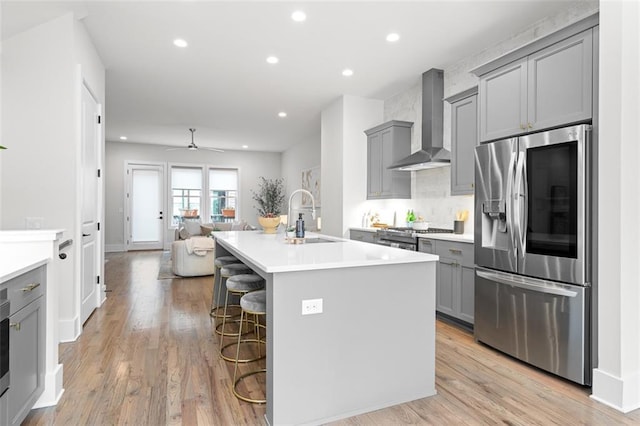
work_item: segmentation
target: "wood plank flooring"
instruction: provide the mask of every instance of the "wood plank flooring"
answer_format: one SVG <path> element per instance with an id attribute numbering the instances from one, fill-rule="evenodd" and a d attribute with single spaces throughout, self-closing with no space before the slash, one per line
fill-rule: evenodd
<path id="1" fill-rule="evenodd" d="M 211 294 L 212 277 L 156 280 L 162 252 L 109 253 L 105 271 L 109 298 L 85 324 L 83 333 L 77 342 L 60 344 L 60 358 L 64 366 L 64 393 L 57 407 L 32 410 L 23 425 L 104 425 L 121 424 L 144 425 L 264 425 L 265 407 L 241 402 L 234 397 L 229 388 L 233 372 L 232 365 L 220 359 L 217 353 L 218 345 L 208 313 Z M 473 425 L 502 423 L 512 425 L 583 424 L 587 425 L 640 424 L 640 410 L 624 415 L 589 398 L 589 390 L 537 370 L 474 342 L 472 335 L 451 325 L 438 321 L 436 344 L 436 396 L 338 421 L 334 425 Z M 381 345 L 390 339 L 380 338 Z"/>

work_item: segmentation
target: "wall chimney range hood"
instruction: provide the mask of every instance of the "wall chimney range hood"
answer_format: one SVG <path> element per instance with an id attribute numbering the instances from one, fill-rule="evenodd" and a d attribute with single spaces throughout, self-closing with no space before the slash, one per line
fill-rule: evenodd
<path id="1" fill-rule="evenodd" d="M 431 69 L 422 74 L 422 144 L 421 149 L 389 166 L 390 170 L 409 171 L 428 169 L 450 165 L 451 153 L 443 147 L 443 107 L 444 85 L 443 70 Z"/>

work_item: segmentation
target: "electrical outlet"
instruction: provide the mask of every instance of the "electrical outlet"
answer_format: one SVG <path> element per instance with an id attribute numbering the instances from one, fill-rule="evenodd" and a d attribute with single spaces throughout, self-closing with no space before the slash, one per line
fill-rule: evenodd
<path id="1" fill-rule="evenodd" d="M 302 300 L 302 315 L 318 314 L 323 312 L 323 299 L 311 299 L 307 300 Z"/>
<path id="2" fill-rule="evenodd" d="M 32 229 L 38 230 L 43 228 L 44 222 L 44 218 L 42 217 L 26 217 L 25 221 L 26 223 L 26 228 L 29 229 L 34 230 Z"/>

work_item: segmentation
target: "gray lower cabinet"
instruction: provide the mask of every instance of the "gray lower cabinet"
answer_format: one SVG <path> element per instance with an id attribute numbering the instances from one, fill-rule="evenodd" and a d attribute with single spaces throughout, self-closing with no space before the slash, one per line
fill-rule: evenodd
<path id="1" fill-rule="evenodd" d="M 20 425 L 44 390 L 45 356 L 44 352 L 45 338 L 45 319 L 44 290 L 46 275 L 46 267 L 42 266 L 8 281 L 6 285 L 11 306 L 9 337 L 10 347 L 10 387 L 7 393 L 8 399 L 8 424 L 13 425 Z"/>
<path id="2" fill-rule="evenodd" d="M 353 240 L 366 242 L 371 243 L 376 243 L 377 234 L 374 232 L 365 231 L 350 229 L 350 239 Z"/>
<path id="3" fill-rule="evenodd" d="M 446 99 L 451 105 L 451 114 L 452 120 L 451 135 L 452 149 L 451 172 L 451 195 L 468 195 L 474 193 L 474 149 L 478 143 L 477 98 L 477 87 Z"/>
<path id="4" fill-rule="evenodd" d="M 520 59 L 481 75 L 479 83 L 479 93 L 480 141 L 488 141 L 587 120 L 592 117 L 593 55 L 593 44 L 592 29 L 588 29 L 549 46 Z"/>
<path id="5" fill-rule="evenodd" d="M 411 151 L 411 128 L 414 123 L 402 121 L 393 120 L 365 131 L 367 138 L 367 199 L 388 199 L 392 198 L 407 199 L 411 197 L 411 174 L 407 172 L 393 171 L 388 169 L 393 163 L 410 155 Z"/>
<path id="6" fill-rule="evenodd" d="M 440 257 L 437 268 L 436 289 L 436 311 L 470 324 L 474 324 L 474 288 L 473 243 L 456 242 L 421 238 L 419 242 L 419 251 L 438 255 Z"/>

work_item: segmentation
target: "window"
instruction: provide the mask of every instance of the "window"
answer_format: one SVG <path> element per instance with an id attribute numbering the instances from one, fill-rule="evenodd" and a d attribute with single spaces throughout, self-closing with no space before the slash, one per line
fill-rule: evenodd
<path id="1" fill-rule="evenodd" d="M 238 174 L 236 169 L 217 169 L 211 168 L 209 171 L 209 180 L 208 184 L 209 190 L 209 208 L 211 221 L 220 222 L 227 220 L 235 220 L 235 211 L 237 204 L 237 182 Z"/>
<path id="2" fill-rule="evenodd" d="M 202 207 L 201 201 L 202 193 L 202 168 L 172 167 L 171 172 L 171 196 L 172 226 L 177 226 L 178 223 L 186 219 L 196 219 L 200 218 Z"/>
<path id="3" fill-rule="evenodd" d="M 190 166 L 171 166 L 171 181 L 170 206 L 172 217 L 171 226 L 174 227 L 186 220 L 195 219 L 202 222 L 217 222 L 232 221 L 238 218 L 237 212 L 238 204 L 238 169 L 217 168 L 202 166 L 188 167 Z M 207 173 L 209 179 L 205 179 L 205 172 Z"/>

